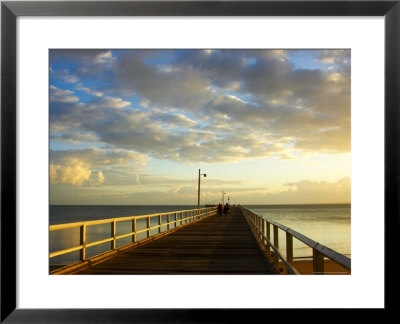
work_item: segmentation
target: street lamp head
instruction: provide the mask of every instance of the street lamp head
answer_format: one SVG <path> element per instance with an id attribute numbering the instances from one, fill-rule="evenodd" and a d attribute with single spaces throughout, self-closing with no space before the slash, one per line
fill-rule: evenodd
<path id="1" fill-rule="evenodd" d="M 204 174 L 204 178 L 205 177 L 208 175 Z"/>

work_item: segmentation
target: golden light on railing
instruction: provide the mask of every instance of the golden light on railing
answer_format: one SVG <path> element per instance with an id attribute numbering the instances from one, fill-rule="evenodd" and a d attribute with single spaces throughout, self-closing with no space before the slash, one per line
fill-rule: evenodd
<path id="1" fill-rule="evenodd" d="M 56 251 L 49 253 L 49 258 L 53 258 L 65 254 L 76 251 L 80 251 L 80 262 L 86 261 L 86 249 L 98 245 L 110 242 L 110 248 L 107 252 L 117 250 L 116 241 L 125 238 L 132 237 L 131 243 L 122 247 L 137 243 L 138 234 L 146 233 L 146 239 L 152 236 L 151 231 L 157 230 L 158 234 L 162 233 L 163 226 L 166 232 L 180 227 L 192 222 L 216 214 L 216 207 L 207 207 L 209 208 L 194 209 L 144 215 L 99 220 L 52 225 L 49 228 L 50 232 L 59 231 L 76 228 L 80 230 L 80 241 L 79 245 Z M 91 242 L 87 242 L 87 228 L 98 225 L 103 225 L 108 223 L 111 228 L 111 237 Z M 132 221 L 131 231 L 117 236 L 117 224 L 123 222 Z M 146 220 L 146 227 L 141 229 L 137 229 L 137 220 Z M 150 221 L 155 218 L 157 219 L 157 224 L 152 226 Z M 162 222 L 162 216 L 167 216 L 167 223 Z"/>
<path id="2" fill-rule="evenodd" d="M 313 274 L 324 274 L 325 257 L 333 261 L 351 272 L 351 259 L 295 231 L 281 224 L 264 218 L 241 206 L 240 206 L 245 216 L 259 237 L 265 245 L 268 255 L 273 250 L 274 261 L 277 265 L 280 259 L 285 266 L 288 273 L 293 274 L 299 274 L 299 273 L 294 266 L 293 245 L 293 237 L 311 248 L 313 252 Z M 283 231 L 286 236 L 286 259 L 279 250 L 279 230 Z M 273 243 L 271 240 L 271 224 L 273 228 Z"/>

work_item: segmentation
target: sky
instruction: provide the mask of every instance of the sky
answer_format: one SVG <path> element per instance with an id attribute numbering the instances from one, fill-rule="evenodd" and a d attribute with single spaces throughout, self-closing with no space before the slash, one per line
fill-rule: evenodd
<path id="1" fill-rule="evenodd" d="M 222 198 L 232 204 L 280 204 L 347 203 L 351 202 L 351 50 L 334 49 L 316 50 L 246 49 L 134 50 L 112 49 L 51 49 L 49 53 L 49 92 L 50 204 L 81 205 L 197 205 L 198 177 L 199 170 L 208 177 L 201 177 L 201 204 L 221 202 Z"/>

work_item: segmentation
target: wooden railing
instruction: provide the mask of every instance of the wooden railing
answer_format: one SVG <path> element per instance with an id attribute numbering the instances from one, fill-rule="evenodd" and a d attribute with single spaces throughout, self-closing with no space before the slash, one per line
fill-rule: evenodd
<path id="1" fill-rule="evenodd" d="M 157 234 L 162 232 L 162 227 L 166 228 L 165 234 L 170 230 L 175 229 L 194 221 L 216 214 L 216 210 L 216 207 L 206 208 L 187 210 L 169 212 L 137 216 L 133 216 L 91 221 L 52 225 L 49 228 L 50 232 L 76 228 L 80 228 L 80 245 L 49 253 L 49 258 L 51 258 L 76 251 L 80 251 L 80 262 L 86 261 L 86 249 L 90 247 L 105 243 L 110 242 L 110 249 L 106 252 L 116 250 L 117 240 L 128 237 L 132 237 L 132 242 L 122 247 L 141 242 L 136 240 L 139 233 L 146 233 L 146 237 L 142 240 L 149 238 L 152 230 L 158 230 Z M 111 237 L 88 243 L 86 239 L 87 228 L 90 226 L 103 225 L 109 223 L 111 231 Z M 116 236 L 117 223 L 121 222 L 126 222 L 131 221 L 132 228 L 131 232 Z M 147 224 L 146 228 L 138 230 L 137 228 L 137 221 L 145 218 Z M 157 218 L 157 225 L 151 226 L 151 218 Z M 167 215 L 167 222 L 162 223 L 162 217 Z"/>
<path id="2" fill-rule="evenodd" d="M 288 274 L 299 274 L 299 273 L 294 266 L 293 245 L 293 237 L 297 239 L 313 249 L 313 253 L 312 257 L 313 261 L 313 274 L 324 274 L 324 267 L 325 257 L 337 263 L 351 272 L 351 259 L 299 233 L 277 222 L 264 218 L 241 206 L 240 207 L 244 216 L 247 218 L 250 224 L 265 245 L 268 255 L 273 249 L 274 261 L 277 265 L 280 259 L 285 266 Z M 286 259 L 279 250 L 279 230 L 285 232 L 286 238 Z M 273 228 L 273 242 L 271 242 L 271 224 Z"/>

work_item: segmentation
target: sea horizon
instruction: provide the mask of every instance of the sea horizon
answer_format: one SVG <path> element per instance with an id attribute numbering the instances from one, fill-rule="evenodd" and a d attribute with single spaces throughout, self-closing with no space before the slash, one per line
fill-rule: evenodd
<path id="1" fill-rule="evenodd" d="M 197 204 L 49 204 L 49 206 L 197 206 Z M 351 205 L 351 202 L 336 202 L 332 203 L 290 203 L 268 204 L 259 203 L 247 204 L 232 204 L 230 205 L 252 206 L 295 206 L 318 205 Z M 204 204 L 200 204 L 200 206 L 204 206 L 207 204 L 215 204 L 213 203 L 206 203 Z"/>

